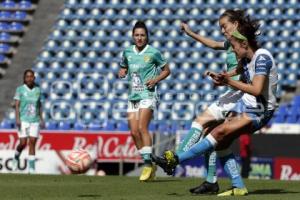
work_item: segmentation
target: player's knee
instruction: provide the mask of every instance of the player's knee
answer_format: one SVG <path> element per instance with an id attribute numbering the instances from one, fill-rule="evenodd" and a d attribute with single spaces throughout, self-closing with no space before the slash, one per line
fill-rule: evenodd
<path id="1" fill-rule="evenodd" d="M 135 138 L 137 138 L 139 135 L 139 131 L 136 129 L 130 131 L 132 136 Z"/>
<path id="2" fill-rule="evenodd" d="M 146 126 L 142 125 L 139 126 L 139 131 L 140 133 L 144 133 L 148 132 L 148 130 Z"/>
<path id="3" fill-rule="evenodd" d="M 24 148 L 25 148 L 27 144 L 27 140 L 21 140 L 19 144 L 19 147 L 23 149 Z"/>
<path id="4" fill-rule="evenodd" d="M 225 139 L 228 134 L 228 130 L 229 131 L 227 127 L 223 125 L 219 125 L 221 126 L 216 127 L 211 134 L 215 137 L 217 141 L 221 141 Z"/>

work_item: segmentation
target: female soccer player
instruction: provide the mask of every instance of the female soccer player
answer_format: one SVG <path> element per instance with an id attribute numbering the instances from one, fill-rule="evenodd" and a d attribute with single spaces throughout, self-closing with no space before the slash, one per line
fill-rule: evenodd
<path id="1" fill-rule="evenodd" d="M 124 50 L 121 63 L 120 62 L 121 68 L 119 71 L 119 77 L 124 77 L 128 75 L 130 85 L 129 89 L 128 114 L 128 121 L 131 133 L 136 146 L 143 159 L 145 164 L 140 177 L 140 181 L 148 181 L 153 180 L 155 176 L 156 166 L 152 164 L 151 158 L 152 148 L 152 140 L 148 130 L 148 126 L 150 122 L 157 103 L 157 94 L 156 87 L 157 83 L 166 78 L 170 74 L 170 70 L 168 66 L 167 62 L 159 51 L 148 44 L 149 39 L 147 27 L 144 23 L 145 22 L 137 21 L 133 28 L 132 33 L 134 44 Z"/>
<path id="2" fill-rule="evenodd" d="M 13 162 L 13 167 L 16 171 L 19 162 L 19 158 L 22 151 L 26 146 L 28 140 L 29 146 L 29 155 L 28 159 L 29 173 L 35 173 L 35 147 L 37 139 L 38 139 L 40 126 L 44 127 L 44 123 L 42 115 L 42 109 L 41 102 L 42 104 L 41 92 L 40 87 L 36 86 L 34 81 L 35 79 L 34 72 L 28 68 L 24 73 L 24 84 L 18 87 L 15 94 L 14 98 L 15 102 L 15 107 L 16 125 L 18 129 L 19 144 L 16 149 Z"/>
<path id="3" fill-rule="evenodd" d="M 177 152 L 183 152 L 189 149 L 202 138 L 209 128 L 216 126 L 216 122 L 224 120 L 229 110 L 233 107 L 235 102 L 242 96 L 242 92 L 231 88 L 229 88 L 225 94 L 219 97 L 219 100 L 210 105 L 202 114 L 195 119 L 190 130 L 177 150 Z M 231 35 L 244 20 L 245 14 L 243 10 L 233 10 L 229 9 L 222 14 L 219 19 L 219 23 L 222 33 L 225 37 L 227 41 L 220 42 L 198 35 L 191 30 L 187 24 L 183 23 L 181 25 L 181 29 L 188 35 L 197 41 L 213 49 L 218 50 L 226 50 L 226 71 L 231 71 L 237 67 L 237 61 L 235 53 L 233 52 L 230 44 L 229 39 Z M 206 179 L 203 183 L 196 187 L 190 189 L 190 192 L 194 194 L 199 194 L 216 193 L 220 190 L 217 182 L 216 167 L 216 156 L 217 158 L 216 151 L 205 153 L 205 164 L 207 167 L 207 175 Z M 239 76 L 233 76 L 232 79 L 235 80 L 239 80 Z"/>
<path id="4" fill-rule="evenodd" d="M 238 57 L 239 63 L 238 68 L 228 73 L 223 73 L 216 75 L 211 75 L 217 85 L 227 85 L 244 92 L 242 98 L 238 100 L 235 106 L 232 110 L 236 115 L 229 120 L 224 122 L 215 128 L 202 140 L 196 144 L 189 150 L 185 152 L 176 154 L 170 151 L 166 151 L 163 158 L 158 158 L 154 157 L 157 163 L 166 171 L 170 173 L 174 170 L 175 166 L 179 163 L 212 150 L 223 150 L 228 148 L 235 139 L 244 133 L 252 133 L 264 126 L 271 118 L 277 105 L 275 93 L 276 93 L 278 78 L 277 68 L 274 60 L 271 54 L 268 50 L 260 48 L 257 41 L 257 33 L 260 25 L 255 21 L 247 17 L 244 23 L 239 25 L 238 30 L 233 32 L 230 41 L 234 51 Z M 218 196 L 241 195 L 245 195 L 249 193 L 241 181 L 237 167 L 237 163 L 232 153 L 230 153 L 221 158 L 221 162 L 224 166 L 225 170 L 229 175 L 232 181 L 233 188 L 223 193 Z M 241 73 L 244 82 L 232 80 L 230 77 Z"/>

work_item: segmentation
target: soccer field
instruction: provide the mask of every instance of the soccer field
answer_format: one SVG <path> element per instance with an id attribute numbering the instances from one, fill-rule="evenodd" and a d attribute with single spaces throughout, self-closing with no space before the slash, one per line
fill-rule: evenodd
<path id="1" fill-rule="evenodd" d="M 135 199 L 144 200 L 154 199 L 158 200 L 171 199 L 208 199 L 216 199 L 216 195 L 209 195 L 193 196 L 188 192 L 188 188 L 192 187 L 198 184 L 201 180 L 194 178 L 160 178 L 154 182 L 148 183 L 140 183 L 136 177 L 124 177 L 112 176 L 100 177 L 78 176 L 57 176 L 35 175 L 8 175 L 0 174 L 0 199 L 7 200 L 21 199 L 24 200 L 41 200 L 45 199 L 50 200 L 71 200 L 83 199 L 87 200 L 94 199 L 107 199 L 130 200 Z M 218 199 L 234 199 L 241 198 L 249 200 L 300 200 L 300 182 L 284 181 L 274 181 L 248 180 L 246 183 L 250 194 L 245 197 L 218 197 Z M 227 179 L 220 179 L 220 185 L 221 189 L 227 189 L 230 185 Z"/>

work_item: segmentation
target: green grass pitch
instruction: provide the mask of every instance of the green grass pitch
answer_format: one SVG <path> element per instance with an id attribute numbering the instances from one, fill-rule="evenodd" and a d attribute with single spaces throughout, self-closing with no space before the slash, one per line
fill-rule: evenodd
<path id="1" fill-rule="evenodd" d="M 247 180 L 245 181 L 250 194 L 244 197 L 216 197 L 216 195 L 191 195 L 187 189 L 198 184 L 202 181 L 197 178 L 158 178 L 155 182 L 143 183 L 139 182 L 137 177 L 127 177 L 109 176 L 103 177 L 81 176 L 76 175 L 64 176 L 32 175 L 0 174 L 0 200 L 45 200 L 94 200 L 92 199 L 107 200 L 162 200 L 166 199 L 175 200 L 186 200 L 201 199 L 205 200 L 216 199 L 234 199 L 257 200 L 300 200 L 300 181 Z M 223 190 L 230 187 L 229 179 L 219 179 L 221 190 Z"/>

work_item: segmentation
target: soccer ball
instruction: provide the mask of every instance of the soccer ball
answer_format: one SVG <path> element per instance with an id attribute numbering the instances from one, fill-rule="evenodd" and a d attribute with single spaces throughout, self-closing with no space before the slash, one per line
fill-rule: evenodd
<path id="1" fill-rule="evenodd" d="M 85 150 L 82 149 L 78 150 L 72 150 L 66 159 L 66 164 L 73 174 L 77 174 L 84 173 L 89 169 L 93 162 L 91 157 L 89 153 Z"/>

